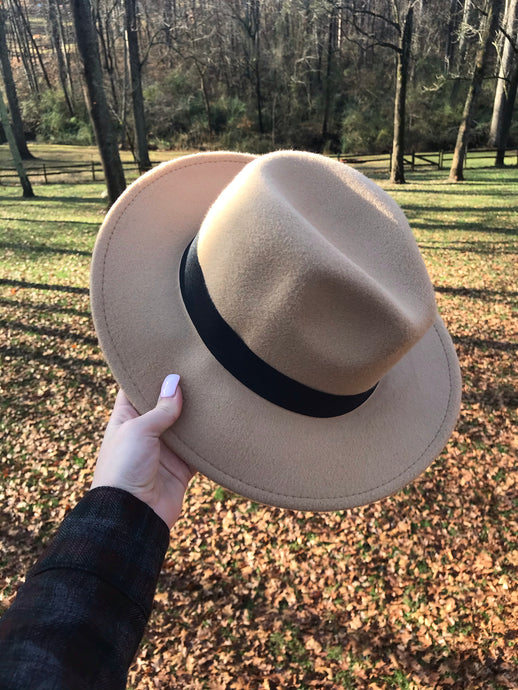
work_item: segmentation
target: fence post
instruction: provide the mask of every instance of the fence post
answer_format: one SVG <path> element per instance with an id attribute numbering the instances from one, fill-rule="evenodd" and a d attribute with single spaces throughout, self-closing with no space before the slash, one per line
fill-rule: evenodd
<path id="1" fill-rule="evenodd" d="M 46 169 L 46 165 L 47 164 L 43 163 L 43 172 L 44 176 L 45 184 L 48 184 L 47 173 Z"/>
<path id="2" fill-rule="evenodd" d="M 411 166 L 411 170 L 414 171 L 415 167 L 415 150 L 412 150 Z"/>
<path id="3" fill-rule="evenodd" d="M 94 181 L 96 181 L 95 172 L 95 164 L 93 160 L 91 161 L 92 179 Z"/>
<path id="4" fill-rule="evenodd" d="M 443 166 L 443 150 L 440 150 L 439 153 L 438 166 L 438 170 L 442 170 Z"/>

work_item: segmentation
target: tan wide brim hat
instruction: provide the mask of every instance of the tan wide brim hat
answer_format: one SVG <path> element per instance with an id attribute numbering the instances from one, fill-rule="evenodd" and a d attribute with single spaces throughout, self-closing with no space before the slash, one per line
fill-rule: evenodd
<path id="1" fill-rule="evenodd" d="M 162 437 L 167 445 L 195 469 L 225 487 L 251 499 L 276 506 L 306 510 L 336 510 L 366 504 L 392 494 L 422 472 L 443 449 L 455 425 L 460 405 L 461 380 L 455 349 L 435 306 L 433 289 L 405 216 L 389 195 L 357 171 L 320 155 L 282 151 L 264 156 L 216 152 L 183 157 L 151 170 L 129 187 L 108 213 L 95 244 L 91 274 L 91 297 L 93 317 L 100 344 L 116 380 L 140 414 L 154 407 L 165 375 L 179 373 L 185 402 L 180 420 Z"/>

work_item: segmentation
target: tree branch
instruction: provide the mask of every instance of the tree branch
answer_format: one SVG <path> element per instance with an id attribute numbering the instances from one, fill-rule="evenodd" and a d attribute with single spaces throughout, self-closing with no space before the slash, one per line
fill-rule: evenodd
<path id="1" fill-rule="evenodd" d="M 377 40 L 375 35 L 366 31 L 361 27 L 357 25 L 353 19 L 352 25 L 359 34 L 372 41 L 372 43 L 367 47 L 377 46 L 389 48 L 396 52 L 400 52 L 399 46 L 388 41 L 381 41 Z"/>
<path id="2" fill-rule="evenodd" d="M 384 22 L 390 26 L 399 33 L 402 31 L 399 24 L 393 20 L 390 19 L 385 16 L 373 11 L 365 9 L 360 9 L 352 7 L 348 7 L 345 5 L 351 12 L 353 16 L 358 15 L 369 16 L 380 20 Z"/>

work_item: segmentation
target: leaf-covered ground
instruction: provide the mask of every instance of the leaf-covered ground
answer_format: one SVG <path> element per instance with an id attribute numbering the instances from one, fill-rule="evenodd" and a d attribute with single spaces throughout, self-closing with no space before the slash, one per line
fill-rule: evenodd
<path id="1" fill-rule="evenodd" d="M 458 185 L 444 183 L 445 173 L 416 173 L 406 187 L 386 187 L 407 212 L 435 285 L 439 307 L 454 339 L 463 371 L 464 395 L 461 419 L 447 448 L 426 473 L 397 495 L 365 508 L 326 514 L 294 512 L 264 507 L 233 495 L 199 475 L 190 486 L 182 517 L 175 527 L 159 584 L 153 615 L 129 677 L 131 688 L 420 688 L 518 688 L 518 556 L 517 425 L 518 169 L 468 171 L 468 182 Z M 90 316 L 87 288 L 90 252 L 104 211 L 100 184 L 37 186 L 38 199 L 22 201 L 17 188 L 0 186 L 0 354 L 1 358 L 0 563 L 0 612 L 10 604 L 25 573 L 68 510 L 87 490 L 102 433 L 117 389 L 98 348 Z"/>

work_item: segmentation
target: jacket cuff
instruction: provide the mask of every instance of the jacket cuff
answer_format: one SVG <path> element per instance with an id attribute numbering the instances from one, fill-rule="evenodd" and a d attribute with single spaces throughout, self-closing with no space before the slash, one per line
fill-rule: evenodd
<path id="1" fill-rule="evenodd" d="M 163 520 L 146 504 L 124 490 L 111 487 L 97 487 L 89 492 L 66 517 L 50 545 L 27 576 L 32 577 L 51 569 L 71 569 L 89 572 L 120 591 L 142 610 L 147 618 L 150 613 L 157 581 L 169 542 L 169 529 Z"/>

